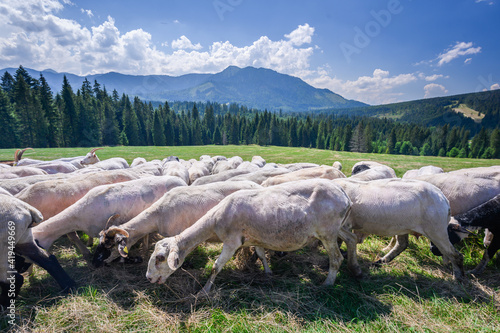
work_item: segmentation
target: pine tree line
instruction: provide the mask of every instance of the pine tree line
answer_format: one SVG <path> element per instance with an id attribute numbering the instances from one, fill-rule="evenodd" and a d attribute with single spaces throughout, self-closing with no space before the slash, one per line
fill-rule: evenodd
<path id="1" fill-rule="evenodd" d="M 151 102 L 146 103 L 136 97 L 132 100 L 125 94 L 119 95 L 115 89 L 110 95 L 96 80 L 92 85 L 87 79 L 75 93 L 65 76 L 60 91 L 54 96 L 43 75 L 34 80 L 21 65 L 13 77 L 7 72 L 1 77 L 0 92 L 0 148 L 27 147 L 63 147 L 117 145 L 144 146 L 148 145 L 167 146 L 220 144 L 250 144 L 316 148 L 344 151 L 414 155 L 486 158 L 500 158 L 500 132 L 498 128 L 491 130 L 483 127 L 471 140 L 471 131 L 464 127 L 446 125 L 429 127 L 415 124 L 401 123 L 386 119 L 327 115 L 286 115 L 264 111 L 253 110 L 234 104 L 174 102 L 171 108 L 167 102 L 154 107 Z"/>

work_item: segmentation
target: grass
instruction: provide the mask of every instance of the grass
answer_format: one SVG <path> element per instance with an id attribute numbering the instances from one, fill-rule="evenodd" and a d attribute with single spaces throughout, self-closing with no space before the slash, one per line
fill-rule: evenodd
<path id="1" fill-rule="evenodd" d="M 482 120 L 485 116 L 485 114 L 481 114 L 481 113 L 471 108 L 464 104 L 460 104 L 458 107 L 453 109 L 456 113 L 461 113 L 465 116 L 472 119 L 477 123 L 481 123 Z"/>
<path id="2" fill-rule="evenodd" d="M 42 269 L 35 267 L 34 274 L 27 278 L 17 302 L 17 326 L 11 328 L 5 319 L 0 319 L 0 329 L 24 332 L 344 332 L 404 331 L 417 332 L 500 332 L 500 260 L 492 260 L 483 274 L 460 283 L 453 280 L 450 267 L 443 266 L 441 258 L 431 255 L 427 238 L 410 237 L 410 247 L 388 265 L 376 268 L 371 265 L 390 238 L 370 237 L 357 248 L 364 275 L 363 279 L 355 279 L 349 274 L 344 261 L 334 287 L 322 287 L 328 268 L 327 256 L 322 248 L 308 248 L 280 257 L 271 254 L 270 263 L 274 273 L 272 277 L 265 277 L 260 263 L 248 264 L 244 255 L 237 255 L 218 276 L 210 298 L 198 298 L 194 296 L 208 279 L 211 267 L 221 250 L 220 244 L 206 244 L 197 248 L 187 259 L 183 267 L 173 274 L 164 285 L 151 285 L 145 277 L 147 260 L 141 264 L 129 265 L 115 263 L 109 267 L 95 269 L 89 266 L 65 238 L 59 239 L 51 249 L 66 270 L 80 286 L 76 292 L 61 296 L 56 282 Z M 430 164 L 440 166 L 447 171 L 460 168 L 495 165 L 499 161 L 348 153 L 296 148 L 245 146 L 209 146 L 201 147 L 110 147 L 98 152 L 101 159 L 117 156 L 125 157 L 129 162 L 139 155 L 149 159 L 175 155 L 185 159 L 196 158 L 203 154 L 232 156 L 239 155 L 248 160 L 254 155 L 260 155 L 268 161 L 287 163 L 302 161 L 329 164 L 339 159 L 347 171 L 359 160 L 374 160 L 390 165 L 400 176 L 408 169 Z M 471 269 L 479 262 L 482 252 L 478 235 L 468 240 L 458 248 L 464 254 L 466 269 Z M 25 155 L 33 158 L 45 159 L 86 154 L 88 149 L 76 148 L 72 149 L 38 149 Z M 0 160 L 12 157 L 15 150 L 0 150 Z"/>

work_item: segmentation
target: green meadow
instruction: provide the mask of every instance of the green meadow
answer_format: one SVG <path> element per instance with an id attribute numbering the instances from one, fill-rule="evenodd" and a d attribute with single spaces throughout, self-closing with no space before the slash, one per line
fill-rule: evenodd
<path id="1" fill-rule="evenodd" d="M 213 264 L 222 248 L 220 244 L 203 244 L 189 255 L 184 265 L 161 285 L 153 285 L 145 278 L 148 256 L 139 264 L 114 263 L 108 267 L 96 269 L 89 265 L 65 237 L 58 240 L 50 249 L 80 288 L 71 294 L 61 294 L 56 281 L 38 266 L 27 279 L 16 302 L 17 311 L 16 326 L 10 326 L 5 318 L 0 319 L 0 330 L 22 332 L 380 332 L 500 332 L 500 262 L 496 256 L 480 276 L 469 276 L 463 283 L 453 280 L 451 268 L 430 252 L 428 239 L 410 236 L 410 247 L 389 264 L 378 267 L 371 265 L 391 239 L 372 236 L 358 246 L 358 256 L 364 275 L 360 280 L 350 276 L 344 260 L 334 287 L 320 286 L 328 272 L 328 258 L 322 246 L 310 247 L 282 256 L 269 254 L 272 277 L 265 276 L 260 262 L 248 262 L 248 251 L 240 251 L 217 277 L 209 298 L 195 296 L 208 279 Z M 439 166 L 448 171 L 464 168 L 498 165 L 500 160 L 489 160 L 354 153 L 300 148 L 248 146 L 231 146 L 151 147 L 110 147 L 97 151 L 99 158 L 123 157 L 130 163 L 134 158 L 161 159 L 173 155 L 186 160 L 204 155 L 241 156 L 245 161 L 258 154 L 268 162 L 284 163 L 307 162 L 330 165 L 339 160 L 347 177 L 354 163 L 364 160 L 373 160 L 391 166 L 400 177 L 408 170 L 427 165 Z M 456 247 L 463 254 L 466 271 L 472 269 L 481 259 L 483 251 L 481 231 Z M 38 149 L 26 151 L 24 157 L 46 160 L 87 154 L 89 148 Z M 1 149 L 0 160 L 12 160 L 16 149 Z M 142 252 L 141 246 L 131 249 L 132 254 Z"/>

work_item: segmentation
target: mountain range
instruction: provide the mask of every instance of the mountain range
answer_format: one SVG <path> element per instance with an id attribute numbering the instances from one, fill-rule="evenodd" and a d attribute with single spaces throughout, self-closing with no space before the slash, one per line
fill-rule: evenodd
<path id="1" fill-rule="evenodd" d="M 171 101 L 208 101 L 222 103 L 236 103 L 251 108 L 273 111 L 294 112 L 333 109 L 346 109 L 367 106 L 367 104 L 353 100 L 349 100 L 327 89 L 320 89 L 313 87 L 297 77 L 279 73 L 271 69 L 249 67 L 243 68 L 231 66 L 220 72 L 213 74 L 188 74 L 180 76 L 156 75 L 127 75 L 114 72 L 84 76 L 79 76 L 69 73 L 59 73 L 49 69 L 41 71 L 25 68 L 32 77 L 38 79 L 41 73 L 47 81 L 53 92 L 60 92 L 62 85 L 63 79 L 65 75 L 74 91 L 80 88 L 85 78 L 93 85 L 95 80 L 110 93 L 115 89 L 120 94 L 124 93 L 130 96 L 138 96 L 141 100 L 158 102 Z M 5 68 L 0 71 L 1 76 L 6 70 L 13 76 L 17 68 Z"/>

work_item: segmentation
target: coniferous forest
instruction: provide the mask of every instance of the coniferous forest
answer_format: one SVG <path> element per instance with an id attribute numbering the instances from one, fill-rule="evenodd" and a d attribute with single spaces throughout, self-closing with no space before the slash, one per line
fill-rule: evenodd
<path id="1" fill-rule="evenodd" d="M 71 87 L 65 76 L 61 90 L 54 95 L 44 77 L 32 78 L 22 66 L 12 75 L 7 72 L 0 79 L 0 148 L 31 147 L 90 147 L 122 145 L 139 146 L 166 146 L 221 144 L 246 145 L 250 144 L 317 148 L 343 151 L 435 156 L 486 158 L 500 158 L 500 131 L 498 126 L 473 130 L 469 127 L 445 124 L 431 126 L 382 118 L 328 114 L 285 114 L 251 109 L 235 104 L 176 102 L 157 104 L 142 101 L 137 97 L 133 98 L 115 91 L 109 92 L 97 82 L 84 81 L 81 87 Z"/>

